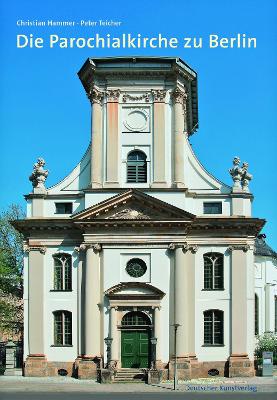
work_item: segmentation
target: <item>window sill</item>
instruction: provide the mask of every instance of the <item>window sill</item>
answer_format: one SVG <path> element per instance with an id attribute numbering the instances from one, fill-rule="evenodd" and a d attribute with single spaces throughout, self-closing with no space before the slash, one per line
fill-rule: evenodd
<path id="1" fill-rule="evenodd" d="M 201 346 L 204 347 L 210 347 L 208 348 L 213 347 L 225 347 L 225 345 L 223 344 L 214 344 L 216 345 L 210 344 L 211 345 L 206 344 Z"/>
<path id="2" fill-rule="evenodd" d="M 52 345 L 49 347 L 63 347 L 61 348 L 68 347 L 73 347 L 73 345 Z"/>
<path id="3" fill-rule="evenodd" d="M 54 213 L 54 215 L 57 215 L 62 216 L 60 215 L 64 216 L 63 215 L 69 216 L 67 215 L 72 215 L 73 213 L 74 212 L 70 213 Z"/>
<path id="4" fill-rule="evenodd" d="M 222 291 L 226 290 L 223 288 L 221 289 L 203 289 L 200 291 Z"/>
<path id="5" fill-rule="evenodd" d="M 68 290 L 57 290 L 53 289 L 49 291 L 52 292 L 72 292 L 72 289 Z"/>

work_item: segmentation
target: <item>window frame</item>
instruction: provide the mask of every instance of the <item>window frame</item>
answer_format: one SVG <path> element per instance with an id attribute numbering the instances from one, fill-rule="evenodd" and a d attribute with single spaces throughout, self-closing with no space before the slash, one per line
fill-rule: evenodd
<path id="1" fill-rule="evenodd" d="M 255 295 L 255 306 L 254 304 L 255 312 L 255 335 L 259 335 L 259 298 L 256 292 Z"/>
<path id="2" fill-rule="evenodd" d="M 60 215 L 69 215 L 73 213 L 73 202 L 55 202 L 55 214 Z M 65 206 L 65 212 L 58 212 L 57 207 L 58 206 L 60 206 L 61 205 Z M 70 206 L 70 211 L 66 211 L 66 208 L 69 204 Z"/>
<path id="3" fill-rule="evenodd" d="M 222 215 L 222 202 L 203 202 L 203 214 L 206 215 Z M 212 205 L 219 205 L 220 207 L 220 212 L 205 212 L 205 207 L 209 207 L 208 206 L 212 207 Z"/>
<path id="4" fill-rule="evenodd" d="M 53 311 L 53 345 L 50 347 L 73 347 L 72 340 L 72 312 L 67 310 L 55 310 L 57 311 Z M 60 323 L 61 325 L 61 329 L 59 333 L 56 332 L 57 327 L 56 326 L 56 321 L 57 317 L 61 317 Z M 66 333 L 66 324 L 68 324 L 69 322 L 69 333 Z M 57 340 L 57 335 L 61 335 L 61 342 L 60 344 L 58 338 Z M 68 321 L 65 320 L 69 317 Z"/>
<path id="5" fill-rule="evenodd" d="M 132 257 L 134 258 L 129 259 L 127 263 L 126 264 L 125 270 L 128 275 L 132 278 L 137 279 L 135 278 L 140 278 L 146 274 L 147 270 L 147 265 L 145 261 L 140 258 L 136 257 Z M 131 270 L 130 269 L 132 265 L 135 265 L 133 264 L 138 265 L 141 267 L 141 271 L 142 273 L 138 275 L 132 275 Z M 133 270 L 133 271 L 137 272 L 134 270 Z"/>
<path id="6" fill-rule="evenodd" d="M 126 184 L 143 184 L 148 183 L 148 174 L 147 159 L 147 155 L 143 151 L 139 149 L 134 149 L 136 150 L 132 150 L 127 154 L 126 163 Z M 134 153 L 140 154 L 143 156 L 143 160 L 130 160 L 129 158 L 132 154 L 136 154 Z M 143 170 L 144 176 L 144 180 L 142 181 L 139 180 L 139 167 L 143 167 L 144 171 Z M 130 174 L 129 167 L 135 167 L 134 172 L 131 173 L 135 175 L 135 180 L 130 180 Z"/>
<path id="7" fill-rule="evenodd" d="M 53 254 L 53 289 L 50 291 L 57 292 L 72 292 L 72 255 L 68 253 L 62 252 L 61 253 L 57 253 Z M 60 279 L 61 285 L 59 285 L 58 280 L 57 282 L 56 272 L 59 267 L 60 271 Z M 61 257 L 66 257 L 65 261 L 60 260 Z M 59 260 L 61 264 L 56 266 L 56 262 Z M 66 265 L 68 261 L 69 259 L 69 265 Z M 69 284 L 66 282 L 69 281 Z"/>
<path id="8" fill-rule="evenodd" d="M 224 255 L 223 253 L 215 252 L 210 252 L 203 254 L 203 287 L 202 291 L 223 291 L 225 290 L 224 285 Z M 212 263 L 211 268 L 210 278 L 212 283 L 210 287 L 205 287 L 207 280 L 207 269 L 208 267 L 205 262 L 207 259 Z M 216 283 L 216 279 L 220 280 L 221 282 L 221 286 L 217 287 Z M 217 271 L 217 276 L 215 272 L 216 268 L 220 268 L 221 269 L 221 273 L 220 275 Z M 221 259 L 221 265 L 217 266 L 216 261 L 218 260 Z M 214 260 L 212 260 L 212 257 L 218 257 Z"/>
<path id="9" fill-rule="evenodd" d="M 224 347 L 224 311 L 217 309 L 211 309 L 203 311 L 203 343 L 202 347 Z M 207 336 L 206 325 L 209 321 L 205 321 L 205 317 L 209 316 L 209 314 L 210 314 L 212 318 L 211 323 L 211 338 L 210 342 L 205 342 Z M 220 324 L 220 329 L 219 333 L 221 338 L 221 343 L 215 343 L 215 338 L 216 334 L 218 334 L 215 329 L 216 327 L 216 323 Z M 216 321 L 215 318 L 216 316 L 219 317 L 219 321 Z"/>

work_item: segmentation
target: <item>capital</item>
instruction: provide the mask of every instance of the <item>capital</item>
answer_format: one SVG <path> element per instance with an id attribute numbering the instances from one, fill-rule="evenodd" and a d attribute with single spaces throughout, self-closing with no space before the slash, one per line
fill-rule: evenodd
<path id="1" fill-rule="evenodd" d="M 182 247 L 183 252 L 185 252 L 185 253 L 189 251 L 193 254 L 195 254 L 198 250 L 198 246 L 196 245 L 188 244 L 186 241 Z"/>
<path id="2" fill-rule="evenodd" d="M 250 250 L 250 246 L 249 244 L 243 245 L 243 244 L 241 245 L 232 245 L 228 247 L 228 250 L 231 252 L 235 250 L 240 250 L 244 252 L 246 252 Z"/>
<path id="3" fill-rule="evenodd" d="M 166 90 L 162 89 L 163 90 L 156 90 L 152 89 L 151 91 L 153 98 L 154 102 L 164 102 L 165 100 L 166 94 Z"/>
<path id="4" fill-rule="evenodd" d="M 173 103 L 178 103 L 184 105 L 187 99 L 187 92 L 184 90 L 182 90 L 178 87 L 171 92 L 171 96 Z"/>
<path id="5" fill-rule="evenodd" d="M 24 245 L 23 250 L 25 251 L 23 252 L 30 253 L 32 251 L 38 251 L 42 254 L 44 255 L 46 252 L 46 247 L 44 246 L 34 246 Z"/>
<path id="6" fill-rule="evenodd" d="M 93 86 L 89 91 L 87 94 L 88 97 L 92 105 L 94 103 L 102 104 L 102 103 L 104 96 L 104 92 L 100 91 L 96 86 Z"/>
<path id="7" fill-rule="evenodd" d="M 98 243 L 94 244 L 90 244 L 86 247 L 93 249 L 94 253 L 100 253 L 102 250 L 102 245 Z"/>
<path id="8" fill-rule="evenodd" d="M 118 102 L 120 94 L 120 89 L 117 89 L 113 90 L 108 90 L 106 91 L 107 101 L 110 102 Z"/>

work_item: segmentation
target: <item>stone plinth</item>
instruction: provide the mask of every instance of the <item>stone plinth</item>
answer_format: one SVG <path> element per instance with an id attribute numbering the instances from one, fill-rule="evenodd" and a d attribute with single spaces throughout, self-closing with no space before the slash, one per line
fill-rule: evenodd
<path id="1" fill-rule="evenodd" d="M 29 354 L 27 358 L 24 367 L 24 376 L 35 377 L 43 377 L 47 376 L 47 360 L 44 354 Z"/>
<path id="2" fill-rule="evenodd" d="M 112 383 L 114 380 L 114 370 L 108 369 L 101 369 L 100 372 L 100 382 L 103 383 Z"/>
<path id="3" fill-rule="evenodd" d="M 197 378 L 199 375 L 199 365 L 198 361 L 196 357 L 191 358 L 183 357 L 185 358 L 178 357 L 177 360 L 177 378 L 181 380 L 188 380 L 193 378 Z M 173 379 L 174 377 L 174 373 L 175 361 L 174 359 L 170 361 L 169 366 L 169 379 Z"/>
<path id="4" fill-rule="evenodd" d="M 149 384 L 159 384 L 162 380 L 163 376 L 163 372 L 162 370 L 154 369 L 150 369 L 149 371 L 148 369 L 147 382 Z"/>
<path id="5" fill-rule="evenodd" d="M 255 376 L 254 363 L 255 362 L 250 360 L 247 354 L 234 354 L 229 357 L 229 377 L 250 377 Z"/>
<path id="6" fill-rule="evenodd" d="M 97 380 L 98 376 L 98 370 L 100 370 L 101 360 L 100 358 L 88 358 L 84 357 L 82 358 L 78 358 L 75 362 L 75 364 L 77 372 L 78 379 L 90 379 Z"/>

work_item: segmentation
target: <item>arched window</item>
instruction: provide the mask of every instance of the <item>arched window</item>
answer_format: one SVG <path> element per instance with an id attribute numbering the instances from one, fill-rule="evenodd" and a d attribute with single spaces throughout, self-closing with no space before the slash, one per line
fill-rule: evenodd
<path id="1" fill-rule="evenodd" d="M 147 182 L 147 170 L 146 155 L 141 151 L 132 151 L 128 154 L 127 161 L 127 183 L 143 183 Z"/>
<path id="2" fill-rule="evenodd" d="M 224 334 L 223 336 L 224 319 L 224 315 L 223 311 L 219 310 L 206 310 L 208 311 L 204 311 L 204 345 L 210 346 L 223 345 L 224 340 L 223 342 Z"/>
<path id="3" fill-rule="evenodd" d="M 204 259 L 204 290 L 224 290 L 224 267 L 223 254 L 217 253 L 207 253 L 203 255 Z"/>
<path id="4" fill-rule="evenodd" d="M 147 325 L 151 325 L 151 322 L 148 316 L 145 314 L 141 312 L 129 312 L 123 316 L 121 324 L 123 326 L 139 326 L 143 325 L 143 326 Z"/>
<path id="5" fill-rule="evenodd" d="M 257 294 L 255 294 L 255 335 L 258 335 L 259 333 L 259 299 Z"/>
<path id="6" fill-rule="evenodd" d="M 54 320 L 54 345 L 60 346 L 67 345 L 72 345 L 72 313 L 68 311 L 60 310 L 62 311 L 57 311 L 53 312 Z"/>
<path id="7" fill-rule="evenodd" d="M 54 261 L 54 290 L 64 291 L 71 291 L 72 289 L 72 259 L 71 255 L 64 253 L 61 253 L 53 255 Z"/>

